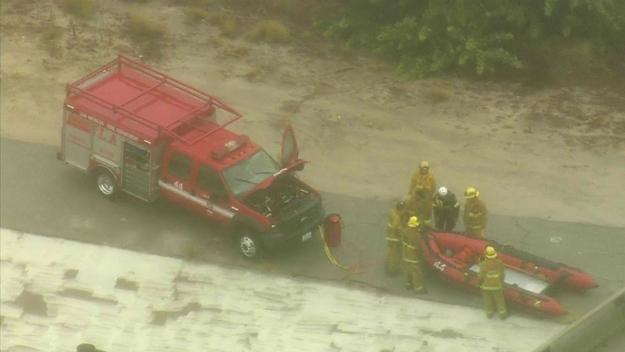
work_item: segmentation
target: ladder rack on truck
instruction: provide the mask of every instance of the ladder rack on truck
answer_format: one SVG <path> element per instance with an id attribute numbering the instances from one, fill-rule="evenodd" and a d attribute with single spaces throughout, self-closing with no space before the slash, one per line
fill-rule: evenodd
<path id="1" fill-rule="evenodd" d="M 218 99 L 143 64 L 120 55 L 115 59 L 66 87 L 60 159 L 86 172 L 98 175 L 110 175 L 110 184 L 118 183 L 122 190 L 144 200 L 153 201 L 160 195 L 158 183 L 163 151 L 166 146 L 172 143 L 196 147 L 208 136 L 215 136 L 224 131 L 226 126 L 240 118 L 241 114 Z M 217 116 L 218 111 L 225 112 L 225 116 Z"/>
<path id="2" fill-rule="evenodd" d="M 144 64 L 121 55 L 115 59 L 66 87 L 66 105 L 68 109 L 76 111 L 113 127 L 115 130 L 125 132 L 148 143 L 160 138 L 169 137 L 187 144 L 193 144 L 242 117 L 240 113 L 217 98 L 181 82 Z M 214 118 L 217 108 L 230 114 L 229 118 L 220 123 Z M 207 124 L 203 120 L 208 116 L 215 123 Z"/>

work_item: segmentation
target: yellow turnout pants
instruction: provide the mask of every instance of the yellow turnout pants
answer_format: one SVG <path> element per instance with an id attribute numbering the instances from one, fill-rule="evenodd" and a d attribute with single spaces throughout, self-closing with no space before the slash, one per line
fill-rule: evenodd
<path id="1" fill-rule="evenodd" d="M 407 286 L 410 285 L 417 292 L 421 292 L 424 288 L 422 280 L 423 280 L 423 276 L 421 266 L 419 262 L 415 261 L 409 261 L 408 259 L 404 259 L 404 265 L 405 281 Z"/>
<path id="2" fill-rule="evenodd" d="M 506 316 L 507 312 L 506 304 L 503 292 L 503 289 L 493 289 L 495 290 L 482 289 L 483 306 L 485 311 L 489 316 L 493 314 L 496 310 L 500 316 Z"/>
<path id="3" fill-rule="evenodd" d="M 385 269 L 387 273 L 392 274 L 396 273 L 400 270 L 401 252 L 401 243 L 399 240 L 395 241 L 387 240 L 387 250 L 385 262 Z"/>

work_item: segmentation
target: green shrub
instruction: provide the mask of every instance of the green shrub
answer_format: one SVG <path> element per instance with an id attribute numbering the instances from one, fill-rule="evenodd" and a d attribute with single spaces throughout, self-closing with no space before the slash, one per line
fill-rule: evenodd
<path id="1" fill-rule="evenodd" d="M 165 39 L 167 31 L 165 25 L 150 18 L 142 14 L 133 14 L 128 17 L 126 24 L 126 32 L 135 46 L 136 45 L 143 53 L 143 54 L 151 58 L 158 59 L 162 57 L 162 51 L 161 49 Z"/>
<path id="2" fill-rule="evenodd" d="M 63 10 L 72 15 L 79 18 L 91 18 L 95 14 L 96 6 L 95 0 L 60 0 L 60 5 Z"/>
<path id="3" fill-rule="evenodd" d="M 593 44 L 587 41 L 575 41 L 573 42 L 562 42 L 551 46 L 550 55 L 546 57 L 548 68 L 549 79 L 553 81 L 564 82 L 572 78 L 576 79 L 581 76 L 585 76 L 590 74 L 594 71 L 600 70 L 602 66 L 600 62 L 599 56 Z"/>
<path id="4" fill-rule="evenodd" d="M 138 42 L 143 41 L 159 41 L 165 38 L 166 30 L 165 26 L 161 23 L 153 20 L 148 16 L 140 14 L 133 14 L 128 17 L 126 25 L 126 29 L 131 39 Z"/>
<path id="5" fill-rule="evenodd" d="M 344 40 L 348 47 L 366 48 L 387 58 L 396 63 L 402 72 L 413 77 L 420 77 L 434 73 L 454 71 L 480 75 L 505 72 L 520 72 L 542 66 L 551 54 L 551 43 L 556 41 L 585 42 L 592 43 L 593 51 L 612 50 L 625 47 L 625 0 L 533 0 L 529 1 L 507 0 L 449 0 L 445 1 L 437 0 L 408 1 L 402 0 L 348 0 L 339 4 L 337 9 L 329 12 L 337 15 L 318 23 L 327 36 Z"/>

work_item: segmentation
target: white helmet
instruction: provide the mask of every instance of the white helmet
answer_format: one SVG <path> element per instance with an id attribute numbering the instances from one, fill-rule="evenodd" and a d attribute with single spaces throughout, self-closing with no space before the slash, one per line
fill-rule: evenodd
<path id="1" fill-rule="evenodd" d="M 448 189 L 445 187 L 443 186 L 438 189 L 438 193 L 439 195 L 444 197 L 445 196 L 448 194 Z"/>

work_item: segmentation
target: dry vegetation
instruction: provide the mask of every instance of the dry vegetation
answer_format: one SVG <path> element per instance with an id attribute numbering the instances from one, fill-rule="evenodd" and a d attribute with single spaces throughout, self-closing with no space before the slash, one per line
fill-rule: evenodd
<path id="1" fill-rule="evenodd" d="M 286 26 L 280 22 L 275 20 L 264 20 L 259 22 L 255 25 L 245 34 L 245 38 L 250 41 L 257 42 L 281 43 L 285 43 L 290 40 L 291 36 L 290 32 Z"/>
<path id="2" fill-rule="evenodd" d="M 240 32 L 240 28 L 238 20 L 232 15 L 224 11 L 212 13 L 207 17 L 207 21 L 211 24 L 216 27 L 220 30 L 220 34 L 227 37 L 234 37 Z"/>
<path id="3" fill-rule="evenodd" d="M 96 4 L 95 0 L 60 0 L 59 4 L 63 10 L 72 15 L 78 18 L 90 18 L 95 14 L 96 10 Z"/>
<path id="4" fill-rule="evenodd" d="M 198 8 L 205 7 L 205 8 L 211 5 L 215 5 L 219 1 L 211 0 L 169 0 L 169 1 L 172 5 L 176 5 L 190 7 L 194 7 Z"/>
<path id="5" fill-rule="evenodd" d="M 196 25 L 209 19 L 211 13 L 208 11 L 204 9 L 193 7 L 191 7 L 185 10 L 186 21 L 188 25 Z"/>
<path id="6" fill-rule="evenodd" d="M 309 39 L 313 38 L 309 9 L 312 2 L 307 0 L 266 0 L 262 1 L 242 0 L 183 0 L 177 1 L 171 0 L 171 4 L 183 8 L 187 25 L 196 26 L 206 23 L 218 29 L 221 35 L 230 38 L 237 38 L 241 37 L 252 42 L 262 42 L 278 44 L 290 42 L 294 34 L 293 29 L 297 27 L 297 34 Z M 271 17 L 271 20 L 258 20 L 264 18 Z M 301 25 L 308 22 L 308 26 Z M 302 18 L 308 19 L 302 22 Z"/>
<path id="7" fill-rule="evenodd" d="M 63 37 L 63 28 L 53 24 L 45 26 L 41 35 L 40 40 L 42 46 L 51 57 L 57 59 L 61 58 L 63 54 L 63 47 L 61 41 Z"/>
<path id="8" fill-rule="evenodd" d="M 447 101 L 452 97 L 452 93 L 449 89 L 445 88 L 437 87 L 439 88 L 430 88 L 425 91 L 422 95 L 426 102 L 432 105 L 436 105 Z"/>

